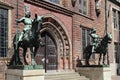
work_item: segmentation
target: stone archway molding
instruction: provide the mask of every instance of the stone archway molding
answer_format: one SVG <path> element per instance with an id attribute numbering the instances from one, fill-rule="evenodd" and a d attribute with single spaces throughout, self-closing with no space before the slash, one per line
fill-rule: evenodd
<path id="1" fill-rule="evenodd" d="M 69 59 L 69 69 L 72 69 L 72 45 L 71 41 L 70 36 L 69 36 L 66 28 L 62 22 L 62 21 L 59 20 L 56 16 L 49 14 L 46 14 L 41 16 L 45 16 L 45 19 L 43 25 L 43 30 L 42 28 L 41 32 L 45 31 L 49 31 L 47 32 L 51 33 L 52 36 L 57 40 L 56 43 L 58 45 L 62 45 L 63 47 L 63 55 L 59 54 L 61 55 L 59 57 L 63 56 L 64 62 L 64 69 L 66 69 L 68 67 L 66 63 L 65 62 L 66 59 Z M 61 49 L 60 51 L 60 46 L 58 46 L 58 53 L 60 53 Z M 63 43 L 60 43 L 61 42 Z"/>

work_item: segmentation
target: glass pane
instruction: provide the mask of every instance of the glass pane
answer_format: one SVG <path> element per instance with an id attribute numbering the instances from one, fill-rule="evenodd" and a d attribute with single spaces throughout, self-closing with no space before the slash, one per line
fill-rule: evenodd
<path id="1" fill-rule="evenodd" d="M 119 22 L 118 20 L 119 31 L 120 29 L 120 12 L 118 12 L 118 18 Z"/>
<path id="2" fill-rule="evenodd" d="M 118 44 L 116 42 L 114 45 L 114 48 L 115 60 L 117 64 L 119 62 L 118 51 Z"/>
<path id="3" fill-rule="evenodd" d="M 79 12 L 84 14 L 87 15 L 87 0 L 79 0 Z"/>
<path id="4" fill-rule="evenodd" d="M 117 10 L 113 9 L 113 20 L 114 28 L 117 28 L 117 20 L 116 15 L 116 11 Z"/>
<path id="5" fill-rule="evenodd" d="M 90 35 L 90 30 L 87 30 L 87 45 L 91 44 L 90 43 L 90 36 L 89 33 Z"/>
<path id="6" fill-rule="evenodd" d="M 83 3 L 83 14 L 85 14 L 86 16 L 87 12 L 87 4 L 86 0 L 84 0 Z"/>
<path id="7" fill-rule="evenodd" d="M 84 51 L 84 50 L 86 46 L 86 30 L 84 29 L 82 29 L 82 51 Z M 83 53 L 83 59 L 85 59 L 85 54 Z"/>
<path id="8" fill-rule="evenodd" d="M 59 0 L 55 0 L 55 3 L 59 4 Z"/>
<path id="9" fill-rule="evenodd" d="M 8 45 L 8 10 L 0 7 L 0 57 L 6 57 L 7 53 Z"/>

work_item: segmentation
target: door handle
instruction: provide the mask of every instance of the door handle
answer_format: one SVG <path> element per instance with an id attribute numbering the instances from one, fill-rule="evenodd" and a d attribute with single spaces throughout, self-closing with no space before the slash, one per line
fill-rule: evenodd
<path id="1" fill-rule="evenodd" d="M 50 60 L 46 59 L 46 63 L 49 63 L 49 61 Z"/>

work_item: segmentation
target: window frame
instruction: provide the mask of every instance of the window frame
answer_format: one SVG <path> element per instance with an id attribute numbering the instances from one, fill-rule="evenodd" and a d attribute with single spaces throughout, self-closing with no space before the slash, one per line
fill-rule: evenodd
<path id="1" fill-rule="evenodd" d="M 80 13 L 82 13 L 83 15 L 88 15 L 88 0 L 79 0 L 78 2 L 79 2 L 79 5 L 78 8 Z M 86 7 L 84 7 L 84 1 L 86 1 Z M 84 13 L 84 10 L 86 11 L 86 13 Z M 81 1 L 81 5 L 80 5 L 80 1 Z M 86 9 L 86 10 L 85 9 Z"/>
<path id="2" fill-rule="evenodd" d="M 118 9 L 112 8 L 112 21 L 113 27 L 115 30 L 119 30 L 120 32 L 120 11 L 116 10 Z"/>
<path id="3" fill-rule="evenodd" d="M 120 60 L 119 54 L 119 50 L 118 50 L 120 45 L 118 45 L 120 44 L 115 42 L 114 45 L 114 51 L 115 61 L 116 63 L 120 63 L 119 59 Z"/>
<path id="4" fill-rule="evenodd" d="M 114 29 L 117 29 L 117 10 L 115 9 L 113 9 L 112 12 L 113 15 L 112 16 L 113 25 Z"/>
<path id="5" fill-rule="evenodd" d="M 0 38 L 0 44 L 1 42 L 0 47 L 0 57 L 6 57 L 8 53 L 7 50 L 8 52 L 8 33 L 9 35 L 8 30 L 8 9 L 7 9 L 0 7 L 0 11 L 2 11 L 0 14 L 0 19 L 1 17 L 0 22 L 0 27 L 1 25 L 0 30 L 1 33 Z"/>
<path id="6" fill-rule="evenodd" d="M 8 37 L 7 48 L 8 48 L 6 52 L 7 52 L 6 55 L 7 56 L 2 57 L 0 56 L 2 58 L 3 58 L 7 57 L 5 58 L 9 57 L 9 48 L 13 47 L 12 46 L 12 44 L 11 46 L 12 42 L 11 39 L 12 41 L 12 37 L 11 32 L 12 34 L 11 30 L 12 26 L 11 28 L 11 21 L 12 23 L 11 18 L 11 14 L 12 16 L 11 12 L 13 8 L 13 6 L 12 6 L 8 3 L 2 2 L 4 3 L 0 3 L 0 7 L 8 10 L 8 27 L 7 25 L 8 29 L 8 35 L 7 33 Z"/>

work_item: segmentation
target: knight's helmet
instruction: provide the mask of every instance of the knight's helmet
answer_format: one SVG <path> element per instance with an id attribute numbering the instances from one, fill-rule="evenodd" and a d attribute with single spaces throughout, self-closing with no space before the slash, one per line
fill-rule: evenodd
<path id="1" fill-rule="evenodd" d="M 29 10 L 28 6 L 25 6 L 25 16 L 30 16 L 31 14 Z"/>
<path id="2" fill-rule="evenodd" d="M 96 33 L 96 29 L 94 28 L 92 28 L 91 31 L 92 33 Z"/>

